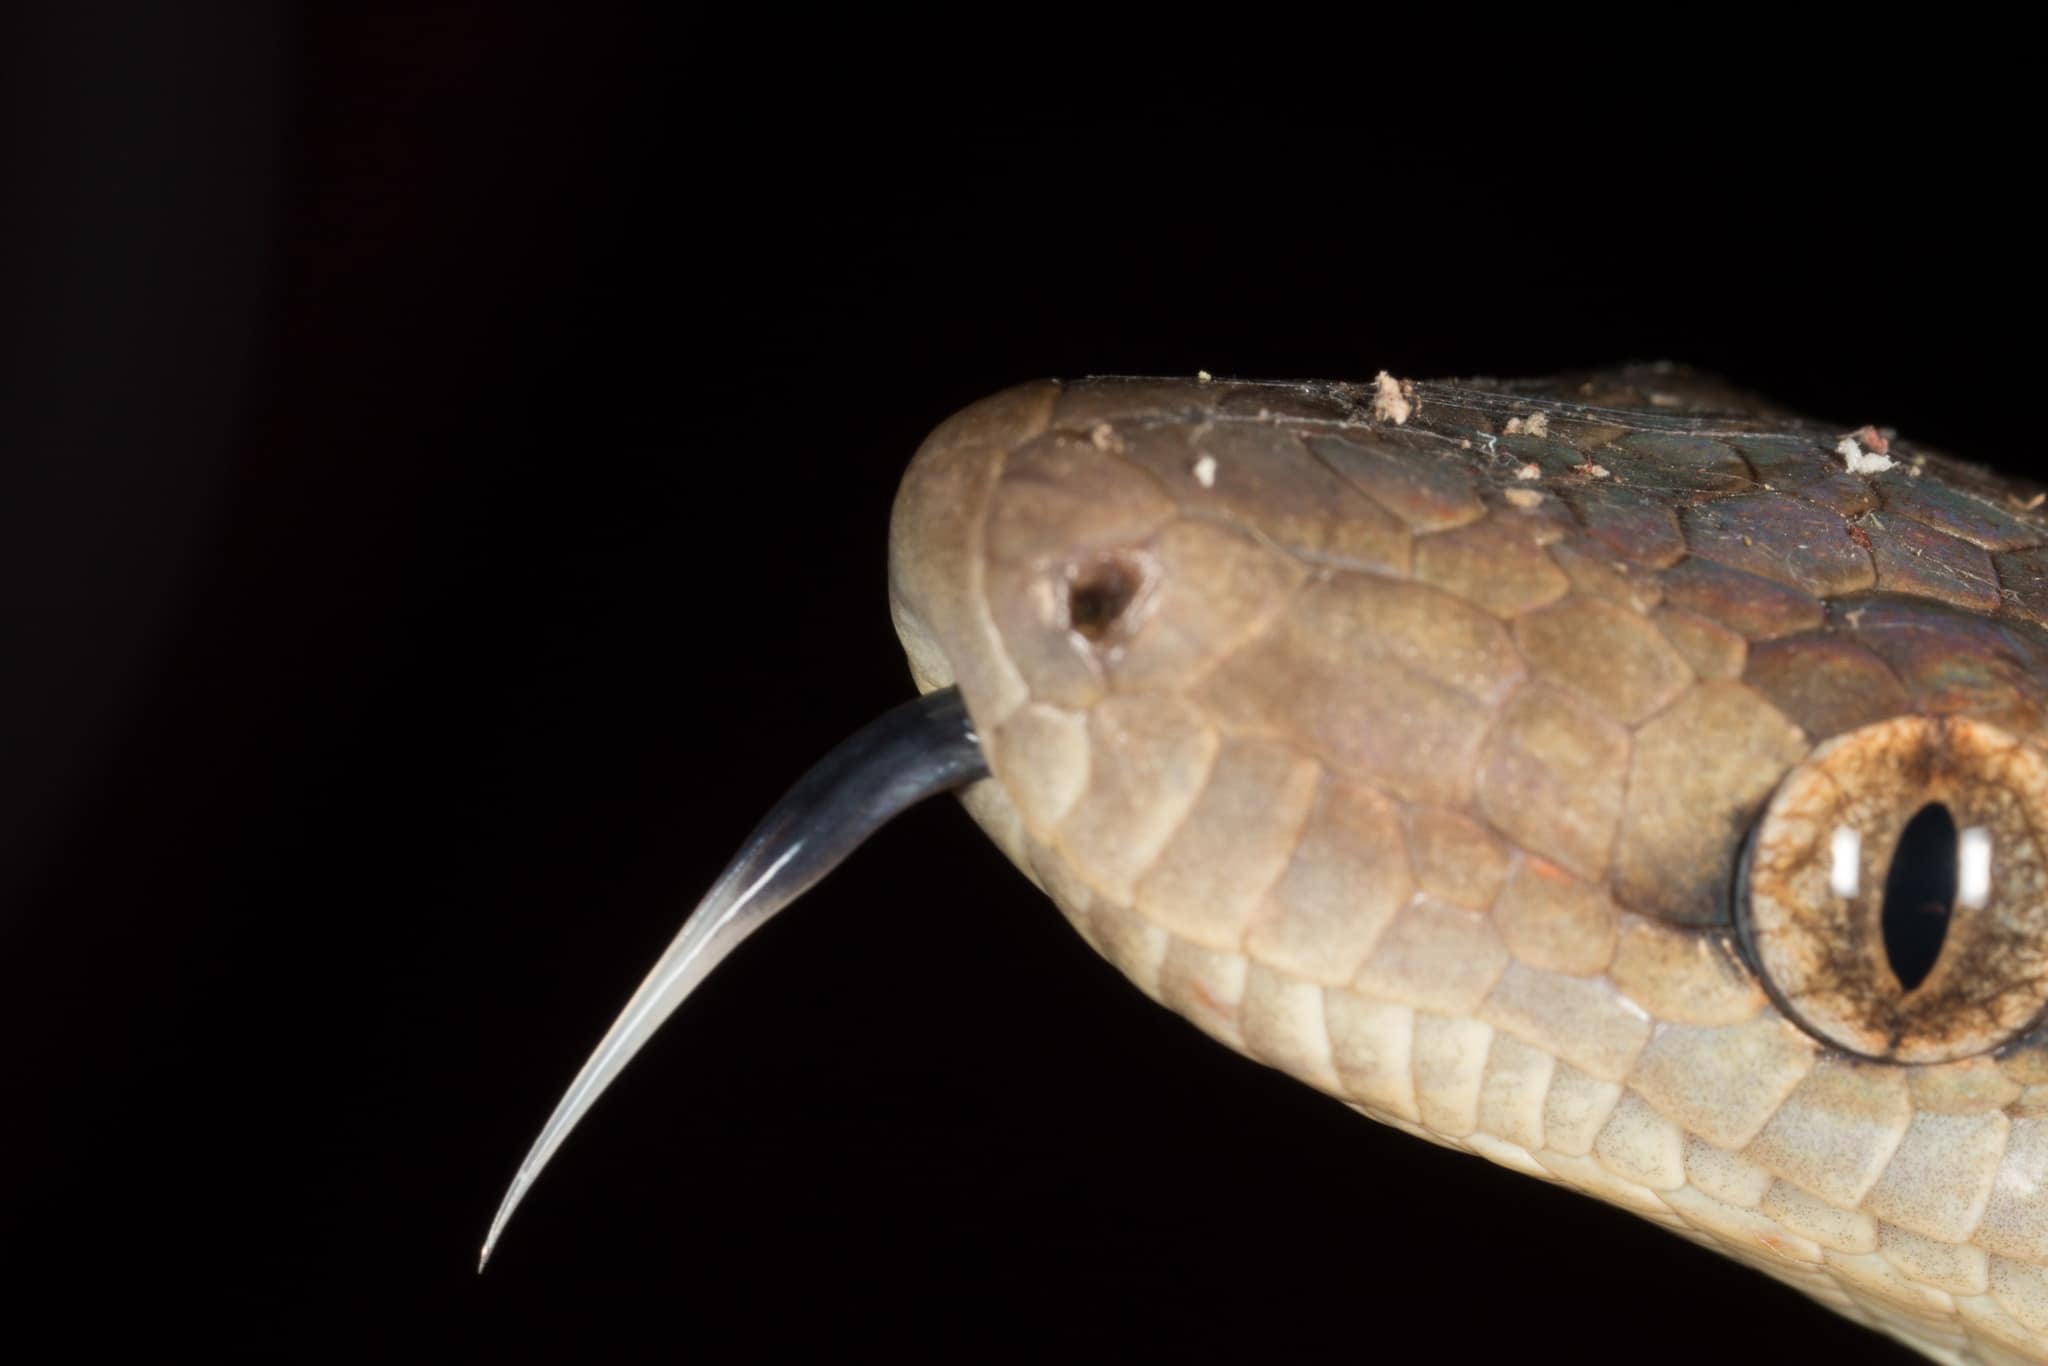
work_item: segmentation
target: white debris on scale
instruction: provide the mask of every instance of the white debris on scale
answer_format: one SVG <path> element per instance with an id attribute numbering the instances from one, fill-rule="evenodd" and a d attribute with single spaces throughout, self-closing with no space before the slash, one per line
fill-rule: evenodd
<path id="1" fill-rule="evenodd" d="M 1847 471 L 1853 474 L 1875 474 L 1893 469 L 1897 463 L 1886 454 L 1865 452 L 1853 436 L 1845 436 L 1836 444 L 1836 453 L 1842 457 Z"/>

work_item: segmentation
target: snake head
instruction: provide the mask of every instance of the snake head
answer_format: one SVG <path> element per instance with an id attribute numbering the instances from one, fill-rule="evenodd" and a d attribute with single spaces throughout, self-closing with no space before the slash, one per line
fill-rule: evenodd
<path id="1" fill-rule="evenodd" d="M 1667 367 L 1645 367 L 1536 384 L 1293 384 L 1107 380 L 1022 385 L 966 409 L 932 434 L 905 475 L 890 533 L 891 610 L 925 703 L 826 764 L 771 815 L 621 1018 L 536 1144 L 499 1220 L 604 1083 L 717 957 L 904 801 L 957 786 L 972 816 L 1086 939 L 1145 992 L 1217 1039 L 1398 1129 L 1608 1201 L 1767 1272 L 1858 1320 L 1953 1360 L 2034 1360 L 2048 1352 L 2048 838 L 2048 518 L 1979 472 L 1868 431 L 1848 439 Z"/>
<path id="2" fill-rule="evenodd" d="M 1678 374 L 1648 370 L 1536 387 L 1361 386 L 1106 381 L 1021 387 L 976 405 L 933 434 L 905 480 L 892 537 L 892 606 L 921 687 L 958 685 L 994 778 L 969 792 L 969 810 L 1086 938 L 1144 991 L 1222 1042 L 1410 1133 L 1602 1198 L 1760 1268 L 1860 1320 L 1926 1349 L 2030 1361 L 2048 1348 L 2048 957 L 2048 599 L 2040 506 L 1953 462 L 1886 442 L 1887 456 Z"/>

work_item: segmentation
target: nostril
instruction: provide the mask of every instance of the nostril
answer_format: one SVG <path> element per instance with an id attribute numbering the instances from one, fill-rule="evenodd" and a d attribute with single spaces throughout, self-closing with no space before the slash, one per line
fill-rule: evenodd
<path id="1" fill-rule="evenodd" d="M 1131 610 L 1146 582 L 1142 567 L 1129 555 L 1110 553 L 1070 570 L 1068 588 L 1068 625 L 1089 641 L 1099 641 L 1111 633 Z"/>

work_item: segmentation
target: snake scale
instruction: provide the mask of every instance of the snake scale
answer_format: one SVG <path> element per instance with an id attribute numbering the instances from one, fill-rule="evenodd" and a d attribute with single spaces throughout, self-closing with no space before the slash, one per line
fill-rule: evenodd
<path id="1" fill-rule="evenodd" d="M 933 432 L 905 475 L 890 534 L 891 607 L 925 703 L 846 746 L 769 818 L 623 1014 L 536 1143 L 491 1234 L 595 1095 L 725 951 L 902 804 L 947 787 L 1091 944 L 1148 994 L 1217 1039 L 1405 1132 L 1592 1195 L 1737 1259 L 1942 1362 L 2011 1363 L 2048 1360 L 2048 520 L 2040 494 L 1869 427 L 1849 433 L 1790 415 L 1674 366 L 1648 366 L 1534 382 L 1293 383 L 1112 379 L 1022 385 L 971 406 Z"/>

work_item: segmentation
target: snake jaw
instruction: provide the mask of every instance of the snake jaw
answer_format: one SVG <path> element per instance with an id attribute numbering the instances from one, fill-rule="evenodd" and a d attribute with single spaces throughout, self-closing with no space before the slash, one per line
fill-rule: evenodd
<path id="1" fill-rule="evenodd" d="M 641 983 L 566 1090 L 522 1162 L 488 1230 L 478 1261 L 481 1272 L 509 1220 L 546 1164 L 591 1107 L 667 1019 L 741 942 L 824 877 L 881 826 L 921 800 L 987 776 L 979 745 L 957 691 L 948 687 L 896 707 L 848 738 L 809 771 L 763 818 Z"/>

